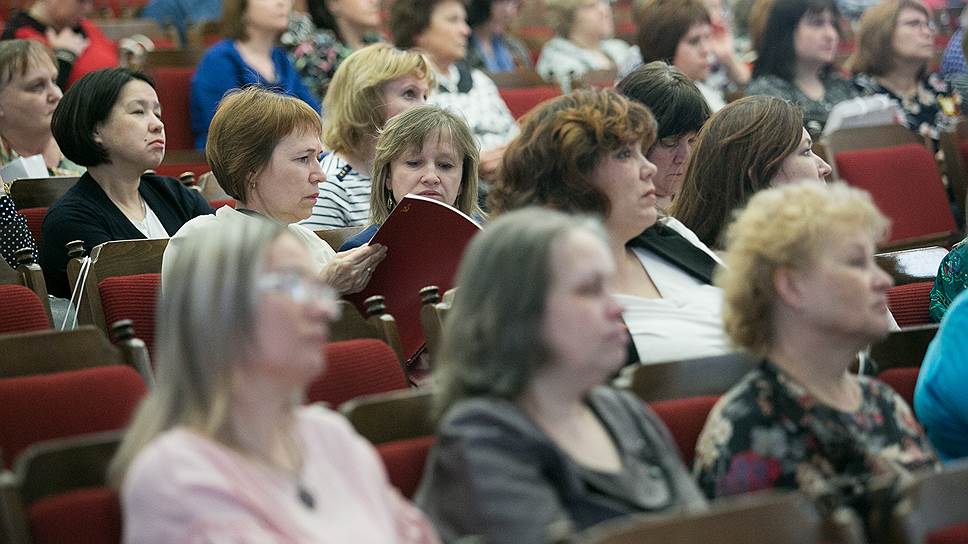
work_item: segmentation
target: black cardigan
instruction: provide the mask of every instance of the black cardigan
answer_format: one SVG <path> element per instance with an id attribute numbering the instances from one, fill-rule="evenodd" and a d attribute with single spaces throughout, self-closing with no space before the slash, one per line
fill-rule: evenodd
<path id="1" fill-rule="evenodd" d="M 108 197 L 88 173 L 84 173 L 72 188 L 49 208 L 42 226 L 41 265 L 44 271 L 48 292 L 54 296 L 69 297 L 70 293 L 66 274 L 67 256 L 66 244 L 73 240 L 83 240 L 86 253 L 97 245 L 109 241 L 146 238 Z M 171 237 L 186 222 L 199 215 L 214 213 L 200 193 L 186 188 L 175 179 L 151 175 L 142 175 L 139 192 Z"/>

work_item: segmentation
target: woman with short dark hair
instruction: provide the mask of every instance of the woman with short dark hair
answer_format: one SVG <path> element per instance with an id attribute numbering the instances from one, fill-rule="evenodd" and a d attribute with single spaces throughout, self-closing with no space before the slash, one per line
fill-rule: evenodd
<path id="1" fill-rule="evenodd" d="M 177 180 L 143 173 L 160 165 L 165 153 L 165 136 L 160 104 L 151 79 L 147 75 L 122 68 L 93 71 L 74 84 L 62 98 L 52 118 L 52 132 L 61 150 L 68 159 L 88 169 L 75 186 L 50 207 L 43 224 L 41 260 L 49 292 L 56 296 L 69 297 L 66 270 L 68 258 L 65 245 L 72 240 L 83 240 L 86 252 L 101 243 L 116 240 L 170 237 L 185 223 L 196 216 L 213 212 L 199 192 L 188 190 Z"/>
<path id="2" fill-rule="evenodd" d="M 508 29 L 517 14 L 520 0 L 470 0 L 467 9 L 467 23 L 471 28 L 467 60 L 471 67 L 492 73 L 499 72 L 509 72 L 519 69 L 532 69 L 532 63 L 529 50 L 525 44 L 509 33 Z"/>

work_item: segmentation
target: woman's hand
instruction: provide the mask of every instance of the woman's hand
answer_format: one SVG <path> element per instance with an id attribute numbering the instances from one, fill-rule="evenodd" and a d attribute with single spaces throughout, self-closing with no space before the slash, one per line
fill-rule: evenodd
<path id="1" fill-rule="evenodd" d="M 341 294 L 351 294 L 361 291 L 367 284 L 376 266 L 385 258 L 387 249 L 384 245 L 367 245 L 337 253 L 336 258 L 324 267 L 321 273 L 322 279 Z"/>
<path id="2" fill-rule="evenodd" d="M 46 31 L 46 37 L 51 48 L 55 50 L 65 50 L 73 53 L 75 57 L 79 57 L 89 44 L 89 40 L 79 33 L 70 28 L 63 28 L 60 32 L 56 32 L 49 27 Z"/>

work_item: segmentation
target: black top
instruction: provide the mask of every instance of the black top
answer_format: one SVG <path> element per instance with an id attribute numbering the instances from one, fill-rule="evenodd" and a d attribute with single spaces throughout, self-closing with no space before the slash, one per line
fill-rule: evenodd
<path id="1" fill-rule="evenodd" d="M 69 297 L 70 293 L 66 275 L 67 253 L 65 245 L 72 240 L 84 240 L 85 251 L 89 252 L 94 246 L 110 241 L 146 238 L 108 197 L 88 172 L 80 177 L 76 185 L 50 207 L 42 227 L 41 265 L 44 271 L 48 292 L 54 296 Z M 186 188 L 175 179 L 151 175 L 142 175 L 139 192 L 171 237 L 184 223 L 197 216 L 214 212 L 199 192 Z"/>

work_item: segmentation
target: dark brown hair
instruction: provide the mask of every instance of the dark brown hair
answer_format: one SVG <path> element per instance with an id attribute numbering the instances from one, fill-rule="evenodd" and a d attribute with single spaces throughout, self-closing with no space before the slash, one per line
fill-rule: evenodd
<path id="1" fill-rule="evenodd" d="M 637 41 L 644 63 L 659 60 L 672 63 L 679 43 L 688 32 L 693 25 L 710 23 L 709 13 L 699 0 L 647 0 L 639 10 L 637 15 L 638 33 Z"/>

